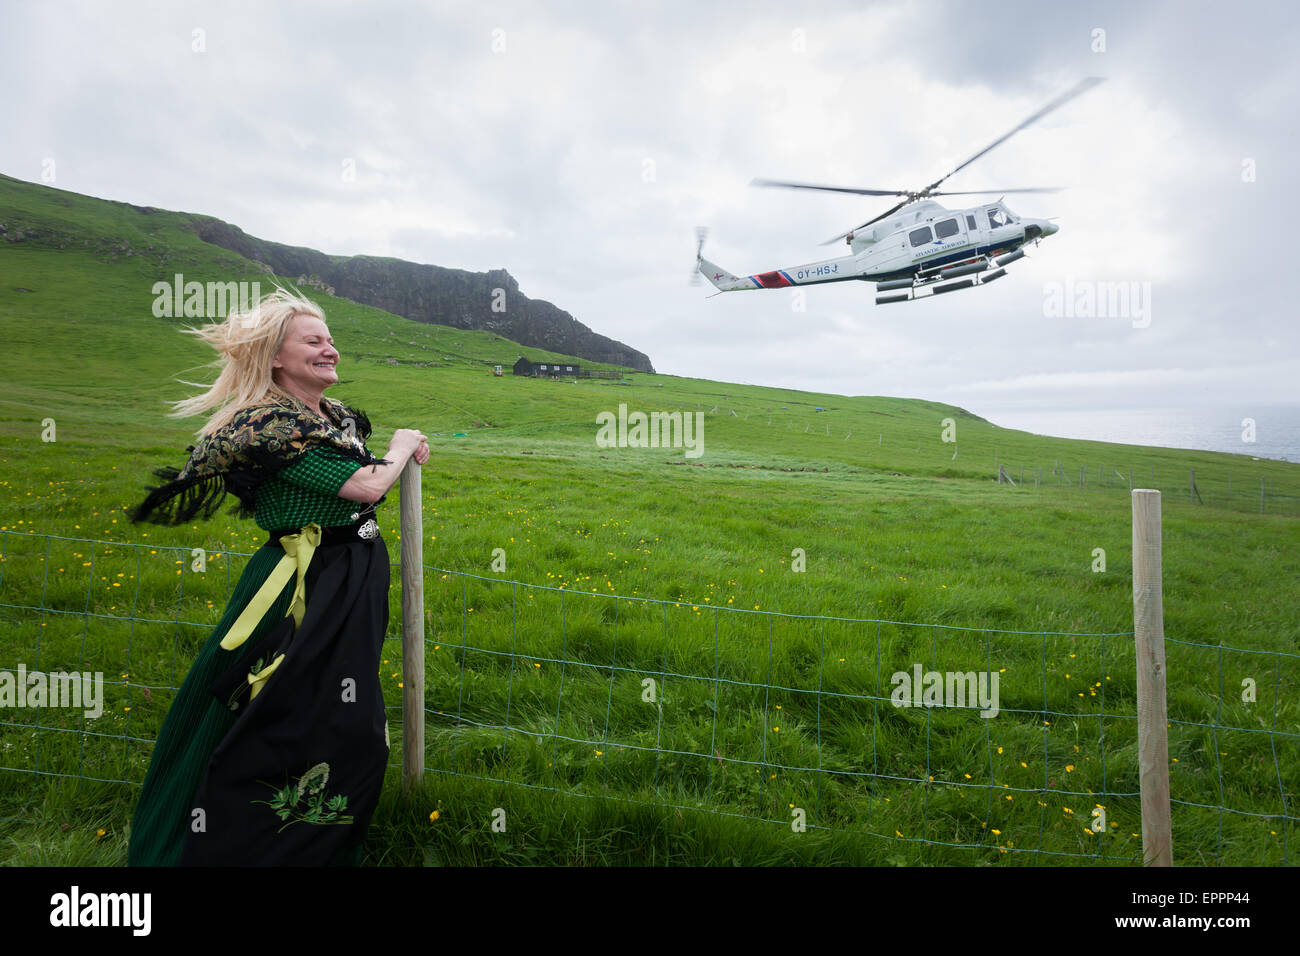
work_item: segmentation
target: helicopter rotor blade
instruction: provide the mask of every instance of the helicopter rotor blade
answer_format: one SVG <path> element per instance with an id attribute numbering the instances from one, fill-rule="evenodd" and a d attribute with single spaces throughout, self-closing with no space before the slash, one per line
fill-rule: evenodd
<path id="1" fill-rule="evenodd" d="M 846 238 L 859 230 L 886 218 L 905 206 L 909 205 L 913 201 L 912 196 L 908 198 L 873 218 L 859 225 L 820 244 L 821 245 L 830 245 L 838 242 Z"/>
<path id="2" fill-rule="evenodd" d="M 843 187 L 762 179 L 751 180 L 751 185 L 802 189 L 870 196 L 905 196 L 903 201 L 871 219 L 823 243 L 829 245 L 844 239 L 859 230 L 886 218 L 910 203 L 933 196 L 942 196 L 1023 193 L 1044 193 L 1060 191 L 1061 187 L 1035 187 L 987 190 L 939 191 L 936 187 L 1019 132 L 1103 81 L 1103 77 L 1087 77 L 1036 111 L 1015 127 L 967 159 L 945 175 L 920 190 L 887 190 L 868 188 Z"/>
<path id="3" fill-rule="evenodd" d="M 1027 188 L 994 189 L 982 190 L 944 191 L 929 192 L 927 196 L 946 196 L 992 194 L 1027 193 L 1052 193 L 1062 191 L 1062 187 L 1031 187 Z"/>
<path id="4" fill-rule="evenodd" d="M 1015 134 L 1103 81 L 1102 77 L 1088 77 L 1038 110 L 1012 129 L 969 158 L 921 191 L 921 195 L 931 195 L 940 184 L 950 177 L 1004 142 Z"/>
<path id="5" fill-rule="evenodd" d="M 887 190 L 866 188 L 843 187 L 761 179 L 753 179 L 749 185 L 756 186 L 791 188 L 874 196 L 909 196 L 913 193 L 908 190 Z"/>

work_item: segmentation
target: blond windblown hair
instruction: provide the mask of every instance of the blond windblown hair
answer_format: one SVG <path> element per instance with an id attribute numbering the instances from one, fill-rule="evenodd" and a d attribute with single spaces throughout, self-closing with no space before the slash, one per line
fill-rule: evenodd
<path id="1" fill-rule="evenodd" d="M 217 380 L 210 386 L 192 382 L 181 383 L 207 389 L 203 393 L 174 403 L 169 417 L 186 417 L 217 409 L 195 435 L 200 438 L 227 424 L 240 409 L 279 399 L 301 406 L 302 402 L 277 384 L 272 377 L 272 362 L 281 349 L 295 316 L 303 314 L 326 320 L 319 305 L 277 286 L 275 291 L 265 296 L 248 312 L 232 311 L 224 321 L 212 323 L 201 328 L 187 328 L 180 330 L 198 337 L 216 349 L 219 357 L 207 366 L 220 369 Z"/>

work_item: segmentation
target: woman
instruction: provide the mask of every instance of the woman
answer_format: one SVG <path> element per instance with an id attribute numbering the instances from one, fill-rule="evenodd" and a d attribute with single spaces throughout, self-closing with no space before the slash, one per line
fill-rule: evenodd
<path id="1" fill-rule="evenodd" d="M 179 524 L 211 516 L 229 491 L 239 500 L 235 513 L 255 520 L 271 537 L 249 560 L 222 618 L 188 674 L 159 733 L 132 824 L 129 854 L 130 865 L 246 865 L 356 863 L 387 767 L 388 734 L 377 666 L 388 617 L 389 562 L 375 518 L 376 509 L 410 459 L 423 466 L 430 453 L 419 430 L 397 429 L 382 460 L 364 446 L 371 427 L 364 413 L 323 396 L 337 382 L 338 356 L 319 306 L 278 289 L 250 311 L 192 332 L 218 349 L 220 374 L 207 393 L 176 403 L 176 417 L 217 409 L 204 426 L 184 468 L 155 471 L 166 480 L 131 515 L 133 521 Z"/>

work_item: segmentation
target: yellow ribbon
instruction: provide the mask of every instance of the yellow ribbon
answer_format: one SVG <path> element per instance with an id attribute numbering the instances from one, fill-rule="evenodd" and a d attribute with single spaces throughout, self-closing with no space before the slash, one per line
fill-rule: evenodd
<path id="1" fill-rule="evenodd" d="M 250 685 L 250 701 L 257 696 L 264 684 L 275 671 L 286 656 L 282 653 L 276 657 L 272 663 L 262 670 L 255 674 L 250 672 L 247 678 Z"/>
<path id="2" fill-rule="evenodd" d="M 290 607 L 285 616 L 294 616 L 295 627 L 301 626 L 305 610 L 306 592 L 305 581 L 308 568 L 315 550 L 320 544 L 322 529 L 318 524 L 309 523 L 299 533 L 282 536 L 279 541 L 286 553 L 275 567 L 263 585 L 253 597 L 220 643 L 224 650 L 235 650 L 247 640 L 258 623 L 270 609 L 296 571 L 297 581 Z M 278 663 L 278 658 L 276 663 L 263 672 L 267 677 Z"/>

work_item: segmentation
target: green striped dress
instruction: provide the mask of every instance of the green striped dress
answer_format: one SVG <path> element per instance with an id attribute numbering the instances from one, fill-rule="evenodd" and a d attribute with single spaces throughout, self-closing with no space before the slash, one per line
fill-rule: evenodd
<path id="1" fill-rule="evenodd" d="M 285 553 L 278 545 L 265 544 L 250 557 L 221 619 L 198 656 L 172 704 L 158 737 L 131 826 L 128 860 L 130 866 L 176 866 L 179 860 L 189 825 L 193 799 L 214 750 L 239 716 L 227 708 L 209 690 L 209 686 L 229 666 L 228 653 L 218 645 Z M 338 491 L 361 465 L 357 462 L 332 460 L 312 450 L 261 486 L 257 493 L 255 522 L 267 532 L 316 523 L 324 527 L 352 524 L 361 504 L 338 497 Z M 259 622 L 248 640 L 254 642 L 288 614 L 295 582 L 292 577 L 268 613 Z M 335 864 L 359 863 L 359 849 L 347 859 L 335 859 Z"/>

